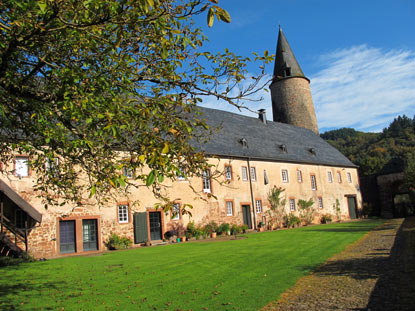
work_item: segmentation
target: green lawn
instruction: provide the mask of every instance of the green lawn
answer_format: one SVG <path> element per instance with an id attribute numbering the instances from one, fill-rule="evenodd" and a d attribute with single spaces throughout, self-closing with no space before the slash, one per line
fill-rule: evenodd
<path id="1" fill-rule="evenodd" d="M 313 268 L 344 248 L 381 223 L 378 219 L 367 221 L 316 226 L 247 235 L 247 239 L 221 242 L 186 243 L 115 252 L 97 256 L 64 258 L 0 268 L 0 310 L 184 310 L 257 310 L 271 301 L 277 299 L 279 295 L 294 284 L 298 278 L 310 272 Z"/>

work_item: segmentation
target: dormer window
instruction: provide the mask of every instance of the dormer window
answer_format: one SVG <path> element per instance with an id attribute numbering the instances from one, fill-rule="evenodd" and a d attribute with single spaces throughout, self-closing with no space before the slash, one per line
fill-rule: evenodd
<path id="1" fill-rule="evenodd" d="M 314 155 L 316 155 L 316 151 L 315 148 L 309 148 L 309 152 Z"/>
<path id="2" fill-rule="evenodd" d="M 283 153 L 286 153 L 287 151 L 286 145 L 285 144 L 281 144 L 280 146 L 279 144 L 279 147 Z"/>
<path id="3" fill-rule="evenodd" d="M 241 138 L 243 139 L 239 139 L 241 140 L 239 141 L 242 145 L 242 147 L 247 148 L 248 147 L 246 138 Z"/>

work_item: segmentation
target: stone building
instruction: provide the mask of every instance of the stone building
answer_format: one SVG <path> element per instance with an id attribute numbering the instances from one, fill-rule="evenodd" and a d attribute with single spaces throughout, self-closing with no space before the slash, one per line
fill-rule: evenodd
<path id="1" fill-rule="evenodd" d="M 102 251 L 111 232 L 131 238 L 136 246 L 144 242 L 161 240 L 167 231 L 184 229 L 190 220 L 198 224 L 205 224 L 209 222 L 247 224 L 250 229 L 256 229 L 259 223 L 267 221 L 266 212 L 269 208 L 268 193 L 274 186 L 285 188 L 286 212 L 298 213 L 298 200 L 313 198 L 317 212 L 314 221 L 318 222 L 322 214 L 334 214 L 333 207 L 339 204 L 342 219 L 356 218 L 357 211 L 362 205 L 356 166 L 339 152 L 318 136 L 318 129 L 308 80 L 304 75 L 284 35 L 280 28 L 273 81 L 271 87 L 274 121 L 267 121 L 264 110 L 259 110 L 258 119 L 213 109 L 199 108 L 208 125 L 219 128 L 208 143 L 195 146 L 205 151 L 212 169 L 203 173 L 203 178 L 180 178 L 176 181 L 165 181 L 166 193 L 175 203 L 174 207 L 178 214 L 166 213 L 153 207 L 159 202 L 147 187 L 141 187 L 116 201 L 101 205 L 90 202 L 80 205 L 67 205 L 46 210 L 32 189 L 34 177 L 27 164 L 28 155 L 16 155 L 13 165 L 15 174 L 1 177 L 0 190 L 2 232 L 0 236 L 0 251 L 10 244 L 10 238 L 21 237 L 17 244 L 25 248 L 36 257 L 53 257 Z M 192 216 L 181 213 L 182 204 L 192 204 Z M 211 178 L 213 170 L 222 172 L 221 176 L 215 179 Z M 195 198 L 194 190 L 200 193 L 200 198 Z M 133 205 L 134 201 L 140 201 L 139 205 Z"/>

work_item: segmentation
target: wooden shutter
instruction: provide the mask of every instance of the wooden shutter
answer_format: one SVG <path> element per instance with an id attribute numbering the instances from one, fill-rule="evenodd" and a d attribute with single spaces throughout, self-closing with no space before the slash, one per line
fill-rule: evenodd
<path id="1" fill-rule="evenodd" d="M 134 213 L 134 243 L 137 244 L 142 243 L 148 241 L 148 229 L 147 216 L 147 212 L 143 212 L 141 213 Z"/>

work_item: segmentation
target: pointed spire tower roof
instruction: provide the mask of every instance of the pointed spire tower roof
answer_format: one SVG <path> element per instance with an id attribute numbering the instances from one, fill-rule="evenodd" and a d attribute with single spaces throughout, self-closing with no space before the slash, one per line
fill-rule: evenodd
<path id="1" fill-rule="evenodd" d="M 277 45 L 275 61 L 274 67 L 274 71 L 273 75 L 274 75 L 273 81 L 275 81 L 290 77 L 302 77 L 309 80 L 304 74 L 296 59 L 286 38 L 282 30 L 281 25 L 279 28 L 278 42 Z"/>

